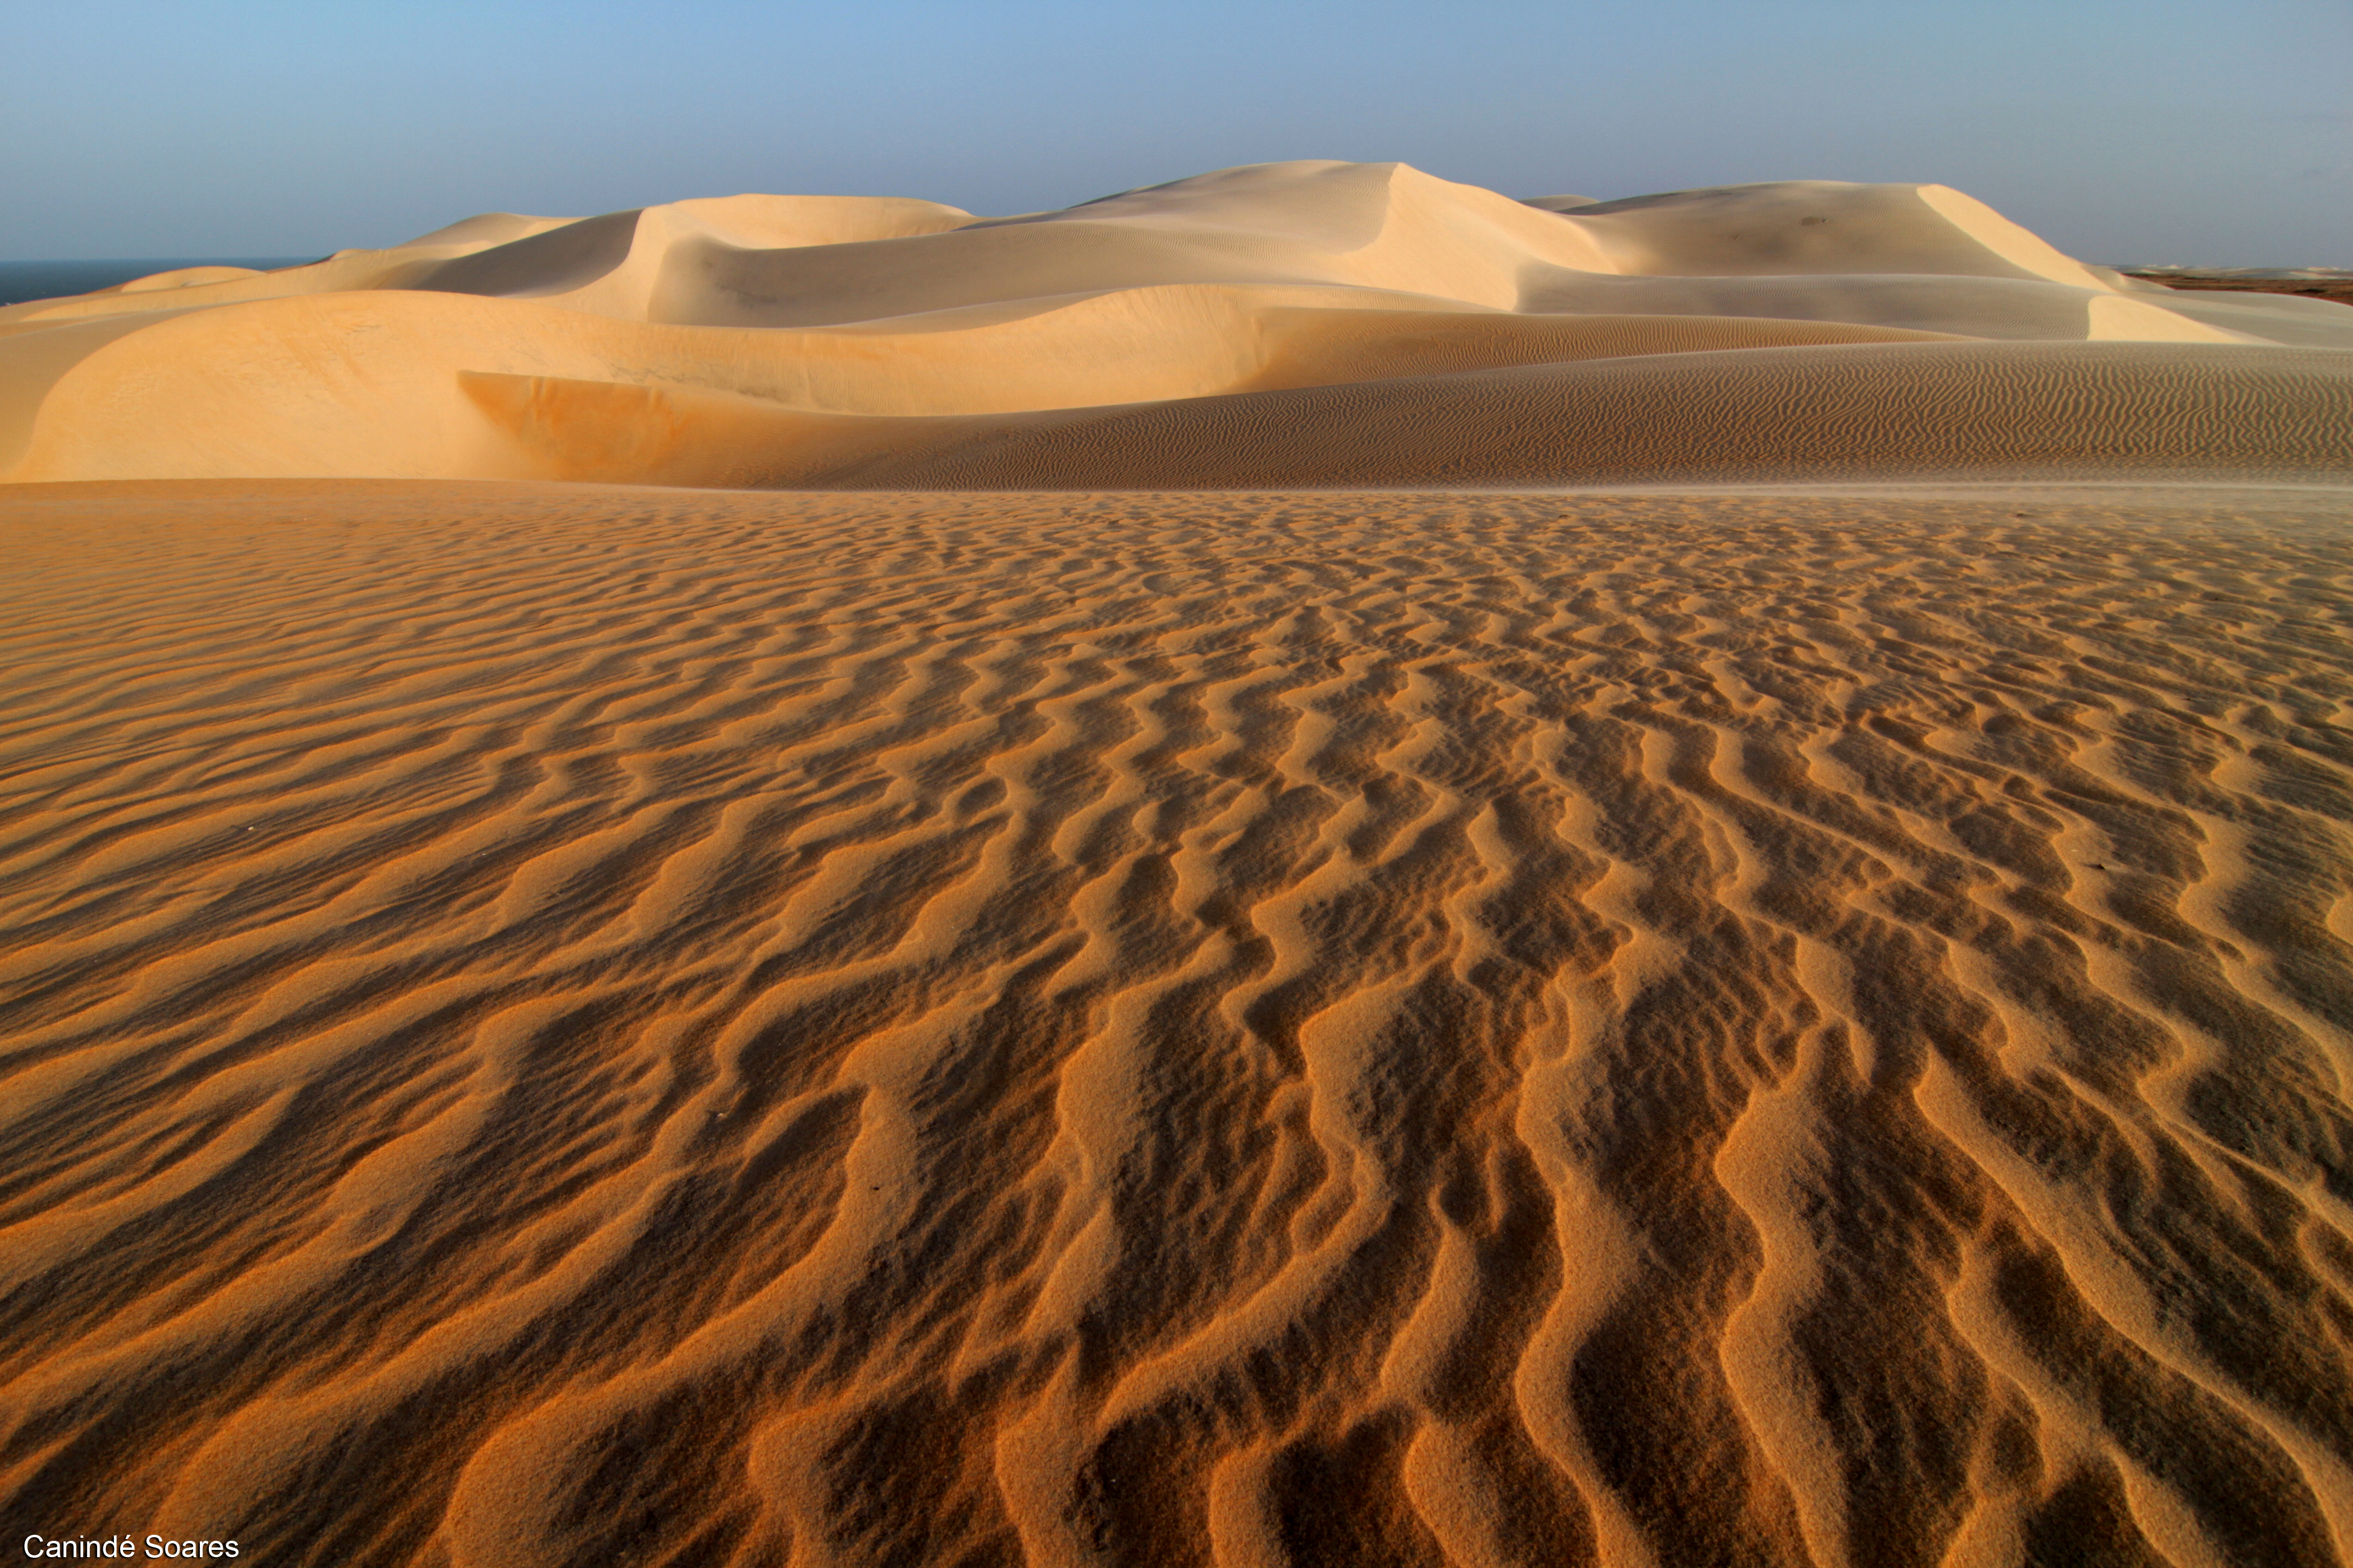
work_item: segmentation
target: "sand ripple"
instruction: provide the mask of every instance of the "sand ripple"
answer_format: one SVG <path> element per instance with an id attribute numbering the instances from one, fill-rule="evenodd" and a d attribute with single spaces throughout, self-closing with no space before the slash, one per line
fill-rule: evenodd
<path id="1" fill-rule="evenodd" d="M 1620 497 L 819 497 L 285 484 L 203 495 L 93 488 L 6 502 L 9 701 L 0 712 L 0 1494 L 28 1528 L 234 1534 L 267 1563 L 2339 1563 L 2353 1542 L 2353 551 L 2335 508 Z"/>

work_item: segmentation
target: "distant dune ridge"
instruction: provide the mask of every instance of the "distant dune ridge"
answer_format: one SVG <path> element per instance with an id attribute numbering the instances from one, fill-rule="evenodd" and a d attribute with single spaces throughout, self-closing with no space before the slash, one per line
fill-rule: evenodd
<path id="1" fill-rule="evenodd" d="M 0 309 L 0 478 L 429 477 L 811 488 L 1205 488 L 1535 484 L 1665 478 L 2185 475 L 2333 477 L 2353 472 L 2353 312 L 2322 300 L 2168 289 L 2073 260 L 1980 203 L 1944 186 L 1790 182 L 1595 202 L 1569 196 L 1518 201 L 1394 164 L 1293 163 L 1232 169 L 1048 213 L 989 219 L 913 199 L 737 195 L 574 220 L 485 214 L 400 246 L 268 273 L 195 268 L 90 296 Z"/>

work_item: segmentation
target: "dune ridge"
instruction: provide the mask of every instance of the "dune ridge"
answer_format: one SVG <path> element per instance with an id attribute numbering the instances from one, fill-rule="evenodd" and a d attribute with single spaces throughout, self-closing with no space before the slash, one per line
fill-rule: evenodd
<path id="1" fill-rule="evenodd" d="M 2353 1559 L 2353 562 L 2341 493 L 2167 489 L 1897 495 L 725 495 L 620 488 L 237 483 L 46 486 L 0 494 L 10 688 L 0 741 L 0 1490 L 11 1521 L 234 1537 L 269 1563 L 2330 1563 Z"/>
<path id="2" fill-rule="evenodd" d="M 2353 356 L 2353 314 L 2325 300 L 2176 290 L 2076 261 L 1974 199 L 1943 186 L 1797 181 L 1600 201 L 1511 198 L 1395 164 L 1296 163 L 1229 169 L 1051 212 L 991 218 L 913 199 L 754 195 L 693 200 L 580 219 L 484 214 L 402 245 L 268 273 L 164 275 L 86 297 L 0 308 L 0 479 L 19 481 L 247 477 L 399 477 L 826 487 L 890 450 L 916 488 L 1342 488 L 1482 482 L 1445 468 L 1439 451 L 1540 417 L 1498 387 L 1546 381 L 1546 400 L 1604 404 L 1599 430 L 1548 410 L 1497 472 L 1513 484 L 1753 470 L 1759 477 L 2026 472 L 2054 479 L 2114 471 L 2265 477 L 2353 476 L 2353 430 L 2337 396 L 2305 394 L 2188 436 L 2166 415 L 2168 396 L 2263 400 L 2287 381 L 2342 385 Z M 1874 345 L 1911 345 L 1922 364 L 1999 367 L 1957 394 L 1995 403 L 2055 377 L 2104 421 L 2097 448 L 2025 450 L 2004 431 L 2042 422 L 1993 408 L 1953 454 L 1923 453 L 1903 410 L 1873 418 Z M 1226 473 L 1139 454 L 1124 444 L 1134 407 L 1152 405 L 1147 423 L 1184 447 L 1220 447 L 1240 421 L 1280 408 L 1300 468 Z M 1623 457 L 1609 360 L 1670 403 L 1715 399 L 1681 466 Z M 1424 448 L 1413 463 L 1337 460 L 1364 406 L 1397 410 Z M 1042 470 L 996 472 L 967 451 L 976 431 L 941 420 L 994 420 L 987 437 L 1055 454 Z M 1825 394 L 1857 409 L 1824 455 L 1786 419 Z M 516 419 L 495 378 L 523 378 L 540 404 L 573 385 L 561 420 Z M 1230 399 L 1320 387 L 1325 395 L 1238 409 Z M 1983 347 L 1985 361 L 1932 352 L 1936 343 Z M 1702 357 L 1757 352 L 1735 373 Z M 1468 391 L 1440 375 L 1499 377 Z"/>

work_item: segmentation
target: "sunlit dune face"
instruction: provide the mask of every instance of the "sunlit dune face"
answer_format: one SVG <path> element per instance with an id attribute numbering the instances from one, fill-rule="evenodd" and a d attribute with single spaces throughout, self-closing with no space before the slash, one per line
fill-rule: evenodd
<path id="1" fill-rule="evenodd" d="M 1298 163 L 1230 169 L 1055 211 L 997 220 L 910 199 L 733 195 L 573 219 L 487 213 L 402 245 L 271 272 L 199 268 L 95 295 L 0 309 L 0 479 L 319 476 L 510 479 L 794 488 L 1221 489 L 1566 484 L 1637 478 L 2345 476 L 2352 445 L 2353 315 L 2324 299 L 2172 289 L 2082 264 L 1966 195 L 1943 186 L 1787 181 L 1591 203 L 1564 196 L 1525 203 L 1392 164 Z"/>

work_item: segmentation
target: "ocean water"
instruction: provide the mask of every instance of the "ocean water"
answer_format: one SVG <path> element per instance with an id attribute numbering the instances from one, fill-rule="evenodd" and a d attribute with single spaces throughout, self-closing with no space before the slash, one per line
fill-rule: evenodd
<path id="1" fill-rule="evenodd" d="M 267 269 L 306 263 L 317 258 L 133 258 L 37 261 L 0 261 L 0 306 L 83 293 L 110 287 L 162 271 L 194 266 L 227 265 Z"/>

